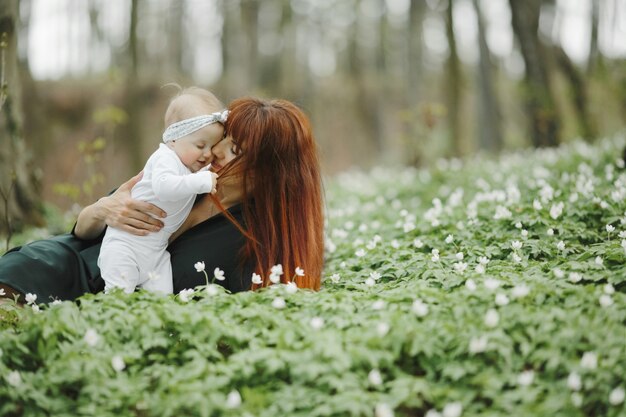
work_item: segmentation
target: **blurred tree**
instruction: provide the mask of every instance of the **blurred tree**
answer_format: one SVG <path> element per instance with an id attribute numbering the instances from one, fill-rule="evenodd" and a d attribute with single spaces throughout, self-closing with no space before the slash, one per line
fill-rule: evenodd
<path id="1" fill-rule="evenodd" d="M 448 0 L 448 4 L 445 11 L 445 21 L 449 52 L 446 64 L 445 90 L 449 124 L 450 150 L 451 154 L 458 156 L 461 152 L 460 114 L 461 102 L 461 67 L 457 49 L 454 28 L 454 21 L 453 14 L 454 0 Z"/>
<path id="2" fill-rule="evenodd" d="M 495 152 L 500 151 L 502 147 L 502 142 L 501 121 L 497 96 L 495 90 L 493 72 L 493 65 L 489 48 L 486 39 L 486 31 L 479 0 L 473 0 L 474 7 L 476 12 L 478 27 L 478 37 L 480 58 L 479 62 L 478 81 L 479 97 L 478 116 L 479 120 L 478 127 L 478 142 L 480 148 L 488 151 Z"/>
<path id="3" fill-rule="evenodd" d="M 0 5 L 0 159 L 0 188 L 2 200 L 0 207 L 0 233 L 10 234 L 13 228 L 18 230 L 24 225 L 43 225 L 36 168 L 33 166 L 31 157 L 25 145 L 22 130 L 23 123 L 20 78 L 18 72 L 17 35 L 17 28 L 19 5 L 17 0 L 1 0 Z"/>
<path id="4" fill-rule="evenodd" d="M 519 43 L 525 66 L 525 75 L 523 97 L 530 124 L 530 133 L 534 147 L 556 146 L 559 142 L 559 136 L 560 122 L 555 102 L 551 88 L 545 53 L 539 38 L 538 29 L 541 5 L 541 0 L 509 0 L 511 12 L 513 30 Z"/>

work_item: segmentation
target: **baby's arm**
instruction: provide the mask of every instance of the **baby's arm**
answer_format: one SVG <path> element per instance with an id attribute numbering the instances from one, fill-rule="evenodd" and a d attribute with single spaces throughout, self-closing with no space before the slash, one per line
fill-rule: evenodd
<path id="1" fill-rule="evenodd" d="M 174 201 L 184 199 L 194 194 L 214 193 L 216 184 L 217 174 L 207 171 L 199 171 L 194 173 L 183 175 L 178 174 L 175 165 L 176 162 L 168 156 L 155 161 L 152 178 L 152 186 L 155 193 L 158 198 L 163 201 Z"/>

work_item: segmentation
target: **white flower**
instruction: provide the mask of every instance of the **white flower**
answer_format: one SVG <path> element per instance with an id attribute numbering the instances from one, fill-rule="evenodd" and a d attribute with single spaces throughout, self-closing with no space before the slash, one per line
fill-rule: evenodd
<path id="1" fill-rule="evenodd" d="M 125 369 L 126 365 L 123 359 L 120 355 L 116 355 L 112 357 L 111 361 L 111 365 L 113 369 L 117 372 L 121 372 Z"/>
<path id="2" fill-rule="evenodd" d="M 469 280 L 466 280 L 465 285 L 468 290 L 473 292 L 474 291 L 475 291 L 477 287 L 476 286 L 475 282 L 471 279 L 467 279 Z"/>
<path id="3" fill-rule="evenodd" d="M 214 296 L 218 294 L 219 290 L 219 286 L 214 284 L 210 284 L 206 287 L 206 291 L 207 295 L 212 296 Z"/>
<path id="4" fill-rule="evenodd" d="M 475 354 L 484 352 L 486 350 L 488 342 L 488 338 L 484 336 L 479 337 L 471 339 L 469 345 L 469 351 L 471 354 Z"/>
<path id="5" fill-rule="evenodd" d="M 385 322 L 379 322 L 377 325 L 377 326 L 376 330 L 379 336 L 382 337 L 386 335 L 390 329 L 390 325 Z"/>
<path id="6" fill-rule="evenodd" d="M 37 296 L 36 294 L 28 293 L 25 295 L 25 299 L 28 305 L 35 303 Z"/>
<path id="7" fill-rule="evenodd" d="M 271 273 L 270 274 L 269 280 L 274 284 L 278 284 L 280 281 L 280 276 L 279 274 Z"/>
<path id="8" fill-rule="evenodd" d="M 577 392 L 575 392 L 571 394 L 571 399 L 572 403 L 574 406 L 579 407 L 581 406 L 583 402 L 583 398 L 581 394 Z"/>
<path id="9" fill-rule="evenodd" d="M 445 417 L 460 417 L 462 413 L 463 409 L 462 404 L 459 402 L 453 402 L 445 405 L 442 411 L 442 416 Z"/>
<path id="10" fill-rule="evenodd" d="M 615 406 L 620 404 L 625 401 L 624 400 L 626 395 L 624 388 L 620 387 L 615 387 L 611 392 L 609 396 L 609 402 L 610 404 Z"/>
<path id="11" fill-rule="evenodd" d="M 519 385 L 523 386 L 527 386 L 531 385 L 534 379 L 534 371 L 532 370 L 528 370 L 521 372 L 518 376 L 517 381 Z"/>
<path id="12" fill-rule="evenodd" d="M 184 289 L 180 291 L 178 295 L 179 295 L 180 300 L 184 302 L 188 302 L 190 300 L 190 296 L 194 293 L 194 290 L 192 289 Z"/>
<path id="13" fill-rule="evenodd" d="M 522 248 L 522 242 L 516 240 L 511 242 L 511 246 L 514 250 L 518 250 Z"/>
<path id="14" fill-rule="evenodd" d="M 338 283 L 339 282 L 341 278 L 339 274 L 337 273 L 335 273 L 330 276 L 330 278 L 331 282 L 336 283 Z"/>
<path id="15" fill-rule="evenodd" d="M 604 285 L 603 289 L 604 293 L 610 295 L 614 294 L 615 290 L 612 284 L 608 283 Z"/>
<path id="16" fill-rule="evenodd" d="M 452 234 L 448 234 L 446 238 L 445 239 L 445 243 L 449 244 L 453 242 L 454 240 L 454 238 Z"/>
<path id="17" fill-rule="evenodd" d="M 580 375 L 575 372 L 571 372 L 568 377 L 567 382 L 568 387 L 572 390 L 574 391 L 578 391 L 581 389 L 582 385 L 582 381 Z"/>
<path id="18" fill-rule="evenodd" d="M 310 321 L 310 325 L 313 329 L 318 330 L 322 328 L 324 326 L 325 322 L 323 318 L 319 317 L 313 317 Z"/>
<path id="19" fill-rule="evenodd" d="M 301 276 L 301 277 L 305 275 L 303 269 L 299 267 L 296 267 L 295 271 L 295 275 L 300 276 Z"/>
<path id="20" fill-rule="evenodd" d="M 485 287 L 489 290 L 493 290 L 497 289 L 500 285 L 500 281 L 494 278 L 486 278 L 484 282 Z"/>
<path id="21" fill-rule="evenodd" d="M 272 274 L 280 276 L 281 275 L 284 273 L 283 270 L 282 264 L 278 264 L 273 266 L 272 265 L 270 272 Z"/>
<path id="22" fill-rule="evenodd" d="M 489 309 L 486 313 L 484 318 L 484 322 L 486 326 L 492 328 L 497 326 L 499 322 L 499 316 L 498 312 L 494 309 Z"/>
<path id="23" fill-rule="evenodd" d="M 373 385 L 377 386 L 382 384 L 382 377 L 380 373 L 377 369 L 374 369 L 369 372 L 368 377 L 369 382 Z"/>
<path id="24" fill-rule="evenodd" d="M 196 262 L 194 265 L 194 266 L 197 271 L 197 272 L 201 272 L 205 271 L 205 265 L 204 261 L 200 262 Z"/>
<path id="25" fill-rule="evenodd" d="M 237 408 L 241 405 L 242 401 L 242 399 L 240 393 L 236 390 L 232 390 L 228 395 L 226 401 L 226 408 L 232 409 Z"/>
<path id="26" fill-rule="evenodd" d="M 554 234 L 554 230 L 551 228 L 550 227 L 547 231 L 547 235 L 549 236 L 553 236 Z"/>
<path id="27" fill-rule="evenodd" d="M 11 371 L 5 377 L 8 384 L 15 387 L 21 385 L 22 381 L 19 371 Z"/>
<path id="28" fill-rule="evenodd" d="M 356 251 L 355 254 L 358 257 L 364 257 L 366 253 L 364 249 L 360 249 Z"/>
<path id="29" fill-rule="evenodd" d="M 503 293 L 498 293 L 495 298 L 495 301 L 496 305 L 500 306 L 504 306 L 508 304 L 509 304 L 509 299 L 507 295 Z"/>
<path id="30" fill-rule="evenodd" d="M 565 244 L 562 240 L 558 242 L 556 246 L 558 247 L 556 248 L 562 251 L 565 249 Z"/>
<path id="31" fill-rule="evenodd" d="M 365 280 L 365 284 L 370 287 L 375 285 L 376 281 L 373 278 L 369 277 Z"/>
<path id="32" fill-rule="evenodd" d="M 582 280 L 582 276 L 580 273 L 576 272 L 571 272 L 568 278 L 571 282 L 576 283 Z"/>
<path id="33" fill-rule="evenodd" d="M 386 305 L 384 300 L 376 300 L 372 305 L 372 309 L 376 310 L 380 310 L 384 309 L 385 305 Z"/>
<path id="34" fill-rule="evenodd" d="M 610 224 L 608 224 L 604 227 L 606 227 L 606 231 L 609 233 L 613 232 L 614 230 L 615 232 L 615 227 Z"/>
<path id="35" fill-rule="evenodd" d="M 372 271 L 371 273 L 370 271 L 369 277 L 375 280 L 377 280 L 381 278 L 381 274 L 376 271 Z"/>
<path id="36" fill-rule="evenodd" d="M 596 256 L 595 260 L 595 264 L 601 266 L 603 265 L 603 261 L 602 257 L 598 256 Z"/>
<path id="37" fill-rule="evenodd" d="M 97 345 L 99 341 L 100 337 L 98 333 L 95 330 L 90 328 L 86 332 L 83 339 L 87 344 L 88 346 L 93 347 Z"/>
<path id="38" fill-rule="evenodd" d="M 564 277 L 564 273 L 561 269 L 557 268 L 556 267 L 553 271 L 554 276 L 559 279 Z"/>
<path id="39" fill-rule="evenodd" d="M 485 271 L 485 266 L 481 264 L 477 264 L 475 268 L 475 272 L 479 274 L 483 274 Z"/>
<path id="40" fill-rule="evenodd" d="M 252 283 L 258 285 L 263 283 L 262 279 L 260 275 L 256 273 L 253 273 L 252 276 Z"/>
<path id="41" fill-rule="evenodd" d="M 455 271 L 461 274 L 465 271 L 468 265 L 467 264 L 467 263 L 462 262 L 458 262 L 452 265 L 454 266 Z"/>
<path id="42" fill-rule="evenodd" d="M 562 213 L 564 205 L 562 202 L 558 202 L 560 203 L 553 204 L 550 209 L 550 216 L 554 219 L 556 220 Z"/>
<path id="43" fill-rule="evenodd" d="M 219 268 L 216 267 L 214 270 L 214 276 L 217 280 L 221 281 L 225 280 L 224 273 L 224 271 Z"/>
<path id="44" fill-rule="evenodd" d="M 599 297 L 599 302 L 601 306 L 606 308 L 607 307 L 611 306 L 613 304 L 613 300 L 611 296 L 612 295 L 604 294 Z"/>
<path id="45" fill-rule="evenodd" d="M 412 311 L 419 317 L 423 317 L 427 315 L 429 311 L 429 307 L 420 300 L 418 299 L 417 299 L 413 302 L 412 307 Z"/>
<path id="46" fill-rule="evenodd" d="M 597 368 L 597 355 L 593 352 L 585 352 L 582 357 L 580 363 L 581 367 L 592 370 Z"/>
<path id="47" fill-rule="evenodd" d="M 421 248 L 425 245 L 424 244 L 420 239 L 416 238 L 415 240 L 414 238 L 413 244 L 415 248 Z"/>
<path id="48" fill-rule="evenodd" d="M 375 406 L 375 417 L 394 417 L 394 412 L 392 408 L 387 404 L 383 403 L 380 403 Z"/>
<path id="49" fill-rule="evenodd" d="M 489 262 L 489 258 L 488 258 L 484 256 L 480 256 L 482 257 L 479 257 L 479 263 L 486 266 Z"/>
<path id="50" fill-rule="evenodd" d="M 512 289 L 511 293 L 514 298 L 520 298 L 524 297 L 529 294 L 530 290 L 527 286 L 523 284 L 519 284 Z"/>
<path id="51" fill-rule="evenodd" d="M 285 307 L 286 305 L 286 303 L 284 299 L 280 297 L 275 297 L 271 304 L 272 306 L 273 307 L 277 309 L 281 309 Z"/>
<path id="52" fill-rule="evenodd" d="M 285 289 L 288 294 L 293 294 L 297 292 L 298 288 L 295 282 L 289 282 L 285 285 Z"/>

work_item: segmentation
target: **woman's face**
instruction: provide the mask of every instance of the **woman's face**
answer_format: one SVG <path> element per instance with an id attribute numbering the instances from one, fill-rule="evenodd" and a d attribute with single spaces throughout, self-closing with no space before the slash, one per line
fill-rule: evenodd
<path id="1" fill-rule="evenodd" d="M 239 150 L 231 136 L 227 136 L 215 145 L 213 147 L 211 150 L 213 155 L 213 160 L 211 164 L 211 171 L 218 172 L 225 166 L 234 159 L 239 154 Z"/>

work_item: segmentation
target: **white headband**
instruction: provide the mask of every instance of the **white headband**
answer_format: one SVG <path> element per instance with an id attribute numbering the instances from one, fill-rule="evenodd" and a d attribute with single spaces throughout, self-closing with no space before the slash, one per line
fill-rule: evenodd
<path id="1" fill-rule="evenodd" d="M 207 115 L 202 115 L 183 120 L 172 124 L 165 129 L 162 137 L 164 143 L 181 138 L 194 132 L 204 127 L 213 123 L 219 122 L 223 124 L 226 122 L 229 111 L 225 110 L 221 112 L 217 112 Z"/>

